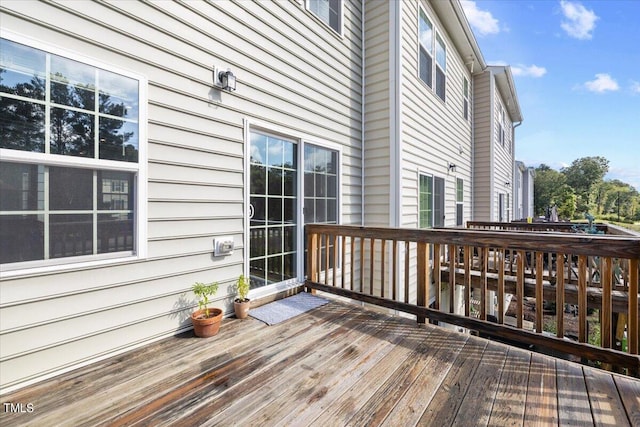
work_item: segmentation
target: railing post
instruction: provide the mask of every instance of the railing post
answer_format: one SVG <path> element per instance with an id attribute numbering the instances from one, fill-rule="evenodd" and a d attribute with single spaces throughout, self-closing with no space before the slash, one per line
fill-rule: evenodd
<path id="1" fill-rule="evenodd" d="M 587 291 L 586 287 L 587 283 L 587 256 L 581 254 L 578 258 L 578 319 L 579 327 L 578 332 L 579 338 L 579 342 L 583 343 L 587 342 L 586 326 L 587 324 Z"/>
<path id="2" fill-rule="evenodd" d="M 543 264 L 544 254 L 541 252 L 536 252 L 536 274 L 535 280 L 536 284 L 535 287 L 536 309 L 536 332 L 540 334 L 543 332 L 543 306 L 544 302 L 543 291 Z"/>
<path id="3" fill-rule="evenodd" d="M 602 285 L 602 293 L 601 322 L 601 346 L 605 348 L 611 348 L 612 344 L 611 337 L 612 323 L 611 321 L 612 313 L 612 261 L 611 257 L 606 257 L 602 265 L 601 277 Z"/>
<path id="4" fill-rule="evenodd" d="M 317 249 L 317 243 L 318 237 L 316 233 L 308 233 L 307 240 L 308 241 L 307 246 L 308 249 L 307 254 L 307 260 L 308 272 L 307 276 L 308 280 L 313 282 L 317 282 L 317 265 L 316 261 L 317 259 L 316 255 Z"/>
<path id="5" fill-rule="evenodd" d="M 557 257 L 556 266 L 556 318 L 557 338 L 564 338 L 564 303 L 565 273 L 565 269 L 564 254 L 559 253 L 555 256 Z"/>
<path id="6" fill-rule="evenodd" d="M 639 271 L 639 259 L 631 259 L 629 262 L 629 300 L 628 333 L 628 343 L 629 353 L 634 354 L 638 354 L 639 350 L 640 334 L 638 311 Z"/>
<path id="7" fill-rule="evenodd" d="M 456 246 L 454 245 L 448 245 L 449 261 L 449 313 L 455 313 L 455 288 L 456 284 L 455 279 L 455 275 L 457 255 Z"/>
<path id="8" fill-rule="evenodd" d="M 427 307 L 427 297 L 428 293 L 427 286 L 427 270 L 428 266 L 427 261 L 427 244 L 424 242 L 418 242 L 417 245 L 417 305 L 421 307 Z M 427 319 L 423 316 L 417 316 L 417 322 L 420 324 L 424 324 Z"/>
<path id="9" fill-rule="evenodd" d="M 525 257 L 526 255 L 524 251 L 518 251 L 517 256 L 517 271 L 516 294 L 516 313 L 517 317 L 516 322 L 518 328 L 523 329 L 523 313 L 524 291 L 524 279 Z"/>

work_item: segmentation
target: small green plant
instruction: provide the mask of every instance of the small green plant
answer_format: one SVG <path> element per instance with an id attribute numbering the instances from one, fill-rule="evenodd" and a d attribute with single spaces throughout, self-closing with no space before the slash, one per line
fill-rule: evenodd
<path id="1" fill-rule="evenodd" d="M 247 296 L 249 292 L 250 288 L 250 280 L 241 274 L 236 282 L 235 286 L 237 294 L 237 302 L 243 302 L 247 300 Z"/>
<path id="2" fill-rule="evenodd" d="M 209 310 L 207 306 L 209 302 L 209 297 L 213 295 L 217 292 L 219 283 L 215 282 L 208 284 L 197 282 L 191 287 L 198 300 L 199 309 L 205 311 L 205 317 L 209 317 Z"/>

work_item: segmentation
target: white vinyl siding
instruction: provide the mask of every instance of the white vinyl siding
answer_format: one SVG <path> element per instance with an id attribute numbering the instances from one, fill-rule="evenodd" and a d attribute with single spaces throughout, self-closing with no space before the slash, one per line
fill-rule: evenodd
<path id="1" fill-rule="evenodd" d="M 419 184 L 417 171 L 444 178 L 444 226 L 455 226 L 456 210 L 456 178 L 461 178 L 467 182 L 471 182 L 471 124 L 460 115 L 460 106 L 463 102 L 463 77 L 470 79 L 470 74 L 458 52 L 452 48 L 446 50 L 447 97 L 451 98 L 445 103 L 421 80 L 419 70 L 420 63 L 416 55 L 420 47 L 419 28 L 421 12 L 426 15 L 434 27 L 434 44 L 437 33 L 445 46 L 454 46 L 448 37 L 447 30 L 431 7 L 429 2 L 402 2 L 402 69 L 403 73 L 402 86 L 402 184 L 402 226 L 419 227 Z M 448 166 L 450 162 L 456 164 L 456 172 L 449 172 Z M 465 217 L 471 217 L 470 206 L 465 206 Z M 470 199 L 470 185 L 465 188 L 465 198 Z"/>
<path id="2" fill-rule="evenodd" d="M 361 224 L 361 102 L 361 12 L 359 3 L 343 3 L 343 37 L 318 29 L 318 21 L 300 2 L 72 2 L 54 3 L 2 2 L 2 31 L 14 31 L 111 66 L 145 76 L 148 81 L 148 195 L 144 199 L 147 258 L 100 266 L 91 265 L 58 273 L 44 272 L 0 278 L 0 375 L 4 390 L 191 328 L 187 317 L 196 304 L 190 289 L 194 281 L 218 281 L 221 287 L 212 304 L 231 311 L 227 289 L 246 268 L 244 241 L 246 209 L 244 183 L 245 122 L 258 122 L 341 147 L 341 211 L 344 224 Z M 231 70 L 237 77 L 237 90 L 231 93 L 213 88 L 212 66 Z M 212 240 L 231 235 L 236 246 L 232 256 L 212 257 Z"/>
<path id="3" fill-rule="evenodd" d="M 473 219 L 479 221 L 491 221 L 492 167 L 492 138 L 494 134 L 493 127 L 493 115 L 491 111 L 491 93 L 493 86 L 491 82 L 492 76 L 488 71 L 474 77 L 472 88 L 473 88 L 474 134 L 475 143 L 474 148 L 474 195 L 473 200 L 474 206 Z"/>
<path id="4" fill-rule="evenodd" d="M 391 173 L 390 156 L 391 137 L 390 132 L 390 120 L 389 77 L 390 73 L 389 54 L 390 45 L 389 36 L 389 13 L 390 5 L 386 2 L 365 2 L 365 33 L 366 77 L 364 90 L 366 99 L 365 118 L 365 168 L 364 175 L 366 179 L 364 183 L 365 189 L 364 201 L 366 208 L 364 214 L 364 220 L 366 225 L 390 226 L 390 195 L 392 191 L 390 180 Z"/>

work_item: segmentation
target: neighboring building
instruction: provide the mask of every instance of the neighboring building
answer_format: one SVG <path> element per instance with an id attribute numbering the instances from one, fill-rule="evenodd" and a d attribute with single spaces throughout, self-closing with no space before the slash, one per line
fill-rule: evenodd
<path id="1" fill-rule="evenodd" d="M 490 66 L 474 79 L 474 102 L 475 110 L 474 133 L 474 220 L 507 222 L 514 219 L 512 208 L 512 196 L 515 164 L 515 129 L 523 120 L 518 101 L 512 74 L 509 66 Z"/>
<path id="2" fill-rule="evenodd" d="M 513 192 L 514 202 L 515 220 L 521 220 L 534 217 L 534 191 L 535 169 L 532 167 L 526 167 L 524 163 L 516 160 L 516 167 L 514 171 L 514 194 Z"/>
<path id="3" fill-rule="evenodd" d="M 218 1 L 214 2 L 2 2 L 0 6 L 2 121 L 0 141 L 0 379 L 3 392 L 191 328 L 187 317 L 195 305 L 190 290 L 192 283 L 217 281 L 222 286 L 213 303 L 231 313 L 233 295 L 230 286 L 241 273 L 251 275 L 253 299 L 283 291 L 304 280 L 304 223 L 315 222 L 413 227 L 460 226 L 478 216 L 473 198 L 496 197 L 505 189 L 496 183 L 513 176 L 513 122 L 521 119 L 508 67 L 487 67 L 458 1 L 406 1 L 402 2 L 293 0 L 273 2 Z M 484 112 L 494 121 L 501 105 L 505 112 L 501 121 L 510 149 L 486 147 L 495 160 L 485 164 L 473 158 L 479 152 L 477 112 Z M 236 91 L 222 89 L 219 76 L 229 70 L 237 80 Z M 214 241 L 233 241 L 234 252 L 214 256 Z M 479 98 L 477 86 L 486 80 L 492 93 Z M 487 182 L 477 168 L 496 168 Z M 498 138 L 492 129 L 486 138 Z"/>

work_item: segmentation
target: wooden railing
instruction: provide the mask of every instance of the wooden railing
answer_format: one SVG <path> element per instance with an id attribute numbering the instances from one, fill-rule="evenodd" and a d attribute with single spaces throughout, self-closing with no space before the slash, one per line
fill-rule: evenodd
<path id="1" fill-rule="evenodd" d="M 573 232 L 579 227 L 585 226 L 587 223 L 559 222 L 534 222 L 530 223 L 522 221 L 504 222 L 474 221 L 467 221 L 467 228 L 471 229 L 486 230 L 492 230 L 496 231 L 501 230 L 515 231 L 558 232 Z M 594 226 L 596 230 L 605 234 L 609 234 L 608 231 L 609 226 L 606 224 L 596 223 Z"/>
<path id="2" fill-rule="evenodd" d="M 412 314 L 423 324 L 427 319 L 469 329 L 487 336 L 574 356 L 638 376 L 640 372 L 638 290 L 640 255 L 640 238 L 581 234 L 444 229 L 425 230 L 312 224 L 306 226 L 307 240 L 307 287 Z M 566 320 L 563 308 L 568 304 L 575 305 L 578 324 L 575 339 L 567 339 Z M 535 298 L 535 314 L 530 323 L 525 319 L 524 298 Z M 546 316 L 543 301 L 554 303 L 557 308 L 555 317 Z M 513 315 L 505 316 L 507 301 L 512 294 L 515 308 Z M 589 342 L 588 329 L 600 328 L 600 335 Z M 587 319 L 589 309 L 597 310 L 597 320 Z M 621 264 L 627 272 L 625 279 L 615 272 Z M 593 276 L 592 260 L 599 265 L 598 274 Z M 626 324 L 627 348 L 621 352 Z"/>

